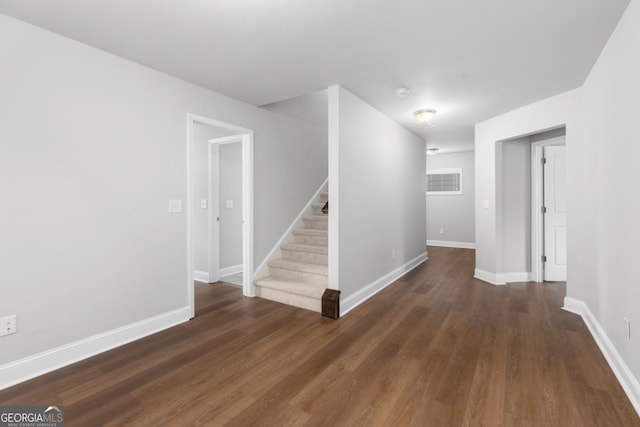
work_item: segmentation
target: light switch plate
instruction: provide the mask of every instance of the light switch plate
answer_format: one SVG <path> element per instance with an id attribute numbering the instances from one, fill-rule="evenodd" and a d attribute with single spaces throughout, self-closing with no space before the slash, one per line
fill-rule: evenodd
<path id="1" fill-rule="evenodd" d="M 225 207 L 228 209 L 233 208 L 233 200 L 226 200 Z"/>
<path id="2" fill-rule="evenodd" d="M 10 315 L 12 316 L 7 316 L 0 319 L 0 336 L 4 336 L 17 333 L 17 326 L 16 315 Z"/>
<path id="3" fill-rule="evenodd" d="M 181 213 L 182 211 L 182 200 L 177 199 L 175 200 L 169 200 L 169 213 Z"/>
<path id="4" fill-rule="evenodd" d="M 203 209 L 207 209 L 207 199 L 202 199 L 201 202 L 201 208 Z"/>

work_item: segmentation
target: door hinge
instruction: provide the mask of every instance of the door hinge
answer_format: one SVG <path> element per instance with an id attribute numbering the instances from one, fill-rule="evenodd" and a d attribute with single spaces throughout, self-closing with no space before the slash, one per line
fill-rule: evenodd
<path id="1" fill-rule="evenodd" d="M 541 211 L 544 215 L 547 211 L 547 209 L 544 205 L 541 209 Z"/>
<path id="2" fill-rule="evenodd" d="M 220 217 L 217 217 L 216 220 L 218 223 L 220 221 Z"/>
<path id="3" fill-rule="evenodd" d="M 543 165 L 547 163 L 547 162 L 546 158 L 542 157 L 544 158 L 541 158 L 541 162 Z"/>
<path id="4" fill-rule="evenodd" d="M 544 255 L 541 257 L 542 259 L 543 264 L 545 262 L 547 262 L 547 258 L 546 255 Z"/>

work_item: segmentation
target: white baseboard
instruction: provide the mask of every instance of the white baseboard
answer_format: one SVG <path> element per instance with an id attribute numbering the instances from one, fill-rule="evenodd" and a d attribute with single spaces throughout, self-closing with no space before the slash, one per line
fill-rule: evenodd
<path id="1" fill-rule="evenodd" d="M 222 268 L 219 271 L 219 277 L 223 277 L 243 272 L 243 266 L 244 265 L 240 264 L 238 265 Z"/>
<path id="2" fill-rule="evenodd" d="M 586 305 L 580 300 L 568 297 L 564 297 L 564 305 L 562 308 L 563 310 L 568 311 L 575 314 L 582 315 L 583 312 Z"/>
<path id="3" fill-rule="evenodd" d="M 397 268 L 371 283 L 355 293 L 340 301 L 340 316 L 344 315 L 380 291 L 388 286 L 402 276 L 428 259 L 427 253 L 426 252 Z"/>
<path id="4" fill-rule="evenodd" d="M 190 317 L 190 310 L 188 306 L 172 311 L 78 341 L 37 354 L 0 366 L 0 390 L 17 384 L 112 349 L 179 324 L 188 321 Z"/>
<path id="5" fill-rule="evenodd" d="M 210 283 L 209 273 L 207 272 L 200 271 L 194 270 L 193 273 L 193 280 L 204 283 Z"/>
<path id="6" fill-rule="evenodd" d="M 427 246 L 445 247 L 454 248 L 472 249 L 476 249 L 476 244 L 473 242 L 465 242 L 451 241 L 431 240 L 427 239 L 426 242 Z"/>
<path id="7" fill-rule="evenodd" d="M 628 367 L 611 341 L 606 333 L 585 302 L 565 296 L 563 309 L 581 316 L 612 370 L 638 414 L 640 416 L 640 384 Z"/>
<path id="8" fill-rule="evenodd" d="M 527 282 L 531 280 L 530 279 L 531 273 L 527 272 L 520 272 L 518 273 L 504 273 L 500 275 L 498 275 L 501 280 L 505 283 Z"/>
<path id="9" fill-rule="evenodd" d="M 504 285 L 507 283 L 503 279 L 503 275 L 491 273 L 476 268 L 474 272 L 474 277 L 478 279 L 494 285 Z"/>
<path id="10" fill-rule="evenodd" d="M 494 285 L 504 285 L 509 283 L 526 282 L 531 281 L 532 273 L 528 272 L 508 273 L 498 273 L 500 274 L 490 273 L 479 269 L 475 269 L 474 273 L 474 277 L 481 280 Z"/>

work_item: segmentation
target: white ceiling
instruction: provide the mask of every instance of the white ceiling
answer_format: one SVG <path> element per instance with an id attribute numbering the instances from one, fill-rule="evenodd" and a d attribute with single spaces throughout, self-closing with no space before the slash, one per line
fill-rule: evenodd
<path id="1" fill-rule="evenodd" d="M 425 138 L 430 146 L 457 149 L 473 146 L 473 124 L 493 116 L 581 85 L 627 5 L 627 0 L 221 0 L 0 0 L 0 12 L 17 18 L 257 106 L 275 102 L 340 84 L 398 122 Z M 436 108 L 435 128 L 421 129 L 412 121 L 411 112 L 420 108 Z M 409 87 L 411 94 L 402 100 L 395 97 L 395 89 L 401 86 Z"/>

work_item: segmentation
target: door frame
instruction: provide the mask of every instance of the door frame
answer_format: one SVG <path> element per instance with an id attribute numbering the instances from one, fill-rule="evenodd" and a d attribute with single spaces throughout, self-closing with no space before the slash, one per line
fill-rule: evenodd
<path id="1" fill-rule="evenodd" d="M 240 136 L 242 141 L 242 180 L 243 206 L 242 210 L 243 226 L 243 295 L 251 297 L 255 295 L 253 283 L 253 246 L 254 236 L 253 227 L 254 223 L 253 212 L 253 130 L 188 112 L 186 116 L 187 192 L 186 214 L 187 232 L 186 252 L 187 256 L 187 297 L 190 310 L 190 318 L 195 318 L 195 298 L 193 274 L 193 240 L 192 236 L 193 230 L 193 207 L 194 193 L 192 172 L 193 168 L 193 128 L 196 123 L 226 129 L 238 134 L 233 136 Z"/>
<path id="2" fill-rule="evenodd" d="M 539 282 L 544 282 L 544 266 L 542 261 L 542 257 L 544 253 L 544 215 L 541 210 L 544 205 L 544 179 L 542 159 L 544 155 L 544 147 L 555 145 L 566 145 L 566 136 L 560 136 L 537 142 L 531 143 L 531 198 L 532 196 L 531 205 L 531 272 L 530 281 Z"/>
<path id="3" fill-rule="evenodd" d="M 220 145 L 243 142 L 243 135 L 239 134 L 225 137 L 210 139 L 208 141 L 208 197 L 210 208 L 207 217 L 208 243 L 208 267 L 209 283 L 213 283 L 218 281 L 220 277 L 220 203 L 219 199 L 220 189 L 220 180 L 219 176 L 220 168 L 220 164 L 219 149 Z"/>

